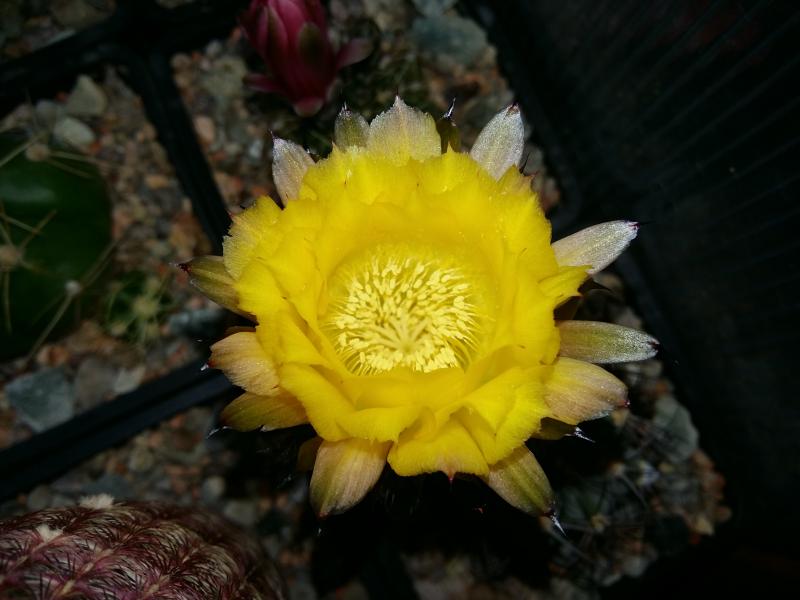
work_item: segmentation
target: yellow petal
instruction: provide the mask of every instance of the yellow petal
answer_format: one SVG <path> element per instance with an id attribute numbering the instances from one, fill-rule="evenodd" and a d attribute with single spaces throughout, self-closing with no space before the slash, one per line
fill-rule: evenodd
<path id="1" fill-rule="evenodd" d="M 274 396 L 260 396 L 248 392 L 238 397 L 225 407 L 220 416 L 223 425 L 242 431 L 252 431 L 257 429 L 270 430 L 295 426 L 309 422 L 301 404 L 292 396 L 284 392 Z"/>
<path id="2" fill-rule="evenodd" d="M 251 207 L 239 214 L 233 216 L 233 223 L 228 235 L 223 242 L 223 257 L 226 269 L 234 280 L 238 279 L 245 267 L 249 264 L 257 250 L 262 250 L 268 255 L 274 250 L 273 246 L 277 244 L 276 227 L 281 215 L 281 210 L 272 199 L 262 195 Z M 265 249 L 262 244 L 266 240 L 270 241 Z"/>
<path id="3" fill-rule="evenodd" d="M 550 414 L 550 410 L 544 399 L 544 391 L 538 375 L 534 370 L 524 370 L 522 377 L 506 392 L 511 394 L 508 410 L 502 421 L 493 427 L 483 415 L 487 414 L 486 410 L 470 412 L 462 411 L 456 416 L 467 429 L 480 448 L 487 463 L 492 464 L 503 459 L 540 430 L 542 420 Z"/>
<path id="4" fill-rule="evenodd" d="M 508 319 L 513 328 L 513 341 L 523 347 L 540 362 L 551 362 L 557 351 L 557 332 L 553 315 L 554 299 L 543 293 L 541 288 L 543 284 L 524 278 L 517 283 L 517 289 L 512 309 L 508 315 Z M 568 293 L 573 287 L 566 281 L 561 287 Z"/>
<path id="5" fill-rule="evenodd" d="M 545 382 L 545 399 L 550 408 L 552 417 L 573 425 L 589 420 L 605 416 L 616 408 L 625 406 L 627 402 L 627 391 L 624 383 L 600 367 L 584 362 L 560 356 L 552 366 L 552 370 Z"/>
<path id="6" fill-rule="evenodd" d="M 441 142 L 432 116 L 416 109 L 410 108 L 397 96 L 391 109 L 380 114 L 374 118 L 370 125 L 367 147 L 370 152 L 388 159 L 395 164 L 406 164 L 410 158 L 421 161 L 441 154 Z"/>
<path id="7" fill-rule="evenodd" d="M 438 369 L 427 373 L 415 372 L 408 369 L 397 369 L 390 374 L 386 373 L 370 376 L 351 376 L 344 379 L 344 387 L 357 408 L 371 408 L 394 407 L 413 405 L 426 406 L 438 409 L 464 396 L 463 390 L 465 384 L 464 373 L 459 367 L 449 369 Z"/>
<path id="8" fill-rule="evenodd" d="M 388 457 L 389 464 L 398 475 L 407 476 L 440 471 L 452 478 L 456 473 L 488 474 L 488 466 L 476 443 L 462 424 L 451 419 L 432 434 L 428 433 L 425 426 L 415 427 L 401 434 L 399 441 L 393 445 Z"/>
<path id="9" fill-rule="evenodd" d="M 289 297 L 301 294 L 311 287 L 316 288 L 320 283 L 320 275 L 317 268 L 314 249 L 309 241 L 300 236 L 299 232 L 295 237 L 284 239 L 277 252 L 280 258 L 269 262 L 270 269 L 281 290 Z"/>
<path id="10" fill-rule="evenodd" d="M 270 315 L 285 309 L 287 304 L 282 292 L 272 272 L 262 260 L 253 260 L 244 268 L 235 284 L 241 309 L 259 318 L 265 315 Z"/>
<path id="11" fill-rule="evenodd" d="M 314 164 L 313 160 L 305 150 L 296 143 L 275 137 L 274 141 L 273 156 L 273 180 L 281 198 L 285 204 L 297 198 L 303 178 L 308 168 Z"/>
<path id="12" fill-rule="evenodd" d="M 540 290 L 549 297 L 554 299 L 557 305 L 562 303 L 571 297 L 580 295 L 578 290 L 581 284 L 585 281 L 587 272 L 584 266 L 572 266 L 566 267 L 562 265 L 557 274 L 542 280 L 539 284 Z"/>
<path id="13" fill-rule="evenodd" d="M 208 365 L 222 370 L 233 383 L 251 393 L 263 396 L 274 396 L 279 393 L 278 384 L 278 378 L 274 365 L 267 355 L 259 342 L 255 332 L 241 331 L 222 339 L 211 347 L 211 356 Z"/>
<path id="14" fill-rule="evenodd" d="M 461 404 L 468 406 L 483 418 L 492 429 L 496 431 L 507 416 L 513 405 L 516 394 L 531 380 L 531 375 L 526 370 L 516 367 L 503 372 L 463 398 Z"/>
<path id="15" fill-rule="evenodd" d="M 224 259 L 219 256 L 205 256 L 192 259 L 180 266 L 189 274 L 189 282 L 208 298 L 225 308 L 244 316 L 251 316 L 239 308 L 238 296 L 234 288 L 234 282 L 224 266 Z"/>
<path id="16" fill-rule="evenodd" d="M 357 113 L 353 113 L 347 107 L 343 107 L 337 116 L 334 127 L 334 139 L 337 146 L 342 149 L 345 149 L 352 146 L 361 147 L 366 146 L 369 130 L 369 126 L 363 116 Z"/>
<path id="17" fill-rule="evenodd" d="M 521 446 L 507 458 L 491 466 L 488 474 L 482 478 L 494 491 L 510 504 L 527 513 L 534 514 L 548 511 L 552 508 L 553 500 L 553 494 L 548 481 L 540 465 L 533 455 L 525 446 Z"/>
<path id="18" fill-rule="evenodd" d="M 562 322 L 558 325 L 561 338 L 560 355 L 579 360 L 595 363 L 611 363 L 647 360 L 656 354 L 658 346 L 657 340 L 645 333 L 637 330 L 613 324 L 600 322 L 571 320 Z"/>
<path id="19" fill-rule="evenodd" d="M 348 439 L 336 442 L 324 441 L 318 449 L 310 484 L 310 498 L 312 506 L 319 517 L 324 517 L 346 511 L 360 501 L 375 484 L 380 476 L 386 462 L 389 443 L 375 443 L 358 439 Z"/>
<path id="20" fill-rule="evenodd" d="M 478 136 L 470 154 L 475 161 L 482 165 L 487 172 L 496 180 L 500 179 L 509 168 L 518 166 L 522 157 L 524 142 L 524 127 L 519 109 L 516 105 L 512 105 L 496 114 L 483 129 Z"/>
<path id="21" fill-rule="evenodd" d="M 588 272 L 591 275 L 603 269 L 616 259 L 627 247 L 636 236 L 638 231 L 638 223 L 620 220 L 599 224 L 586 228 L 556 242 L 552 246 L 559 264 L 563 266 L 573 266 L 590 265 Z"/>
<path id="22" fill-rule="evenodd" d="M 420 165 L 417 176 L 421 190 L 425 193 L 438 195 L 463 185 L 464 181 L 469 181 L 474 185 L 486 177 L 481 171 L 480 167 L 464 153 L 459 152 L 449 149 L 436 159 L 427 161 Z"/>
<path id="23" fill-rule="evenodd" d="M 263 332 L 262 336 L 276 338 L 279 348 L 280 355 L 284 362 L 293 362 L 311 365 L 327 365 L 328 361 L 323 357 L 295 320 L 289 314 L 277 316 L 275 323 L 276 330 Z"/>
<path id="24" fill-rule="evenodd" d="M 327 440 L 336 441 L 350 437 L 342 428 L 339 423 L 342 417 L 353 412 L 354 408 L 346 397 L 342 393 L 328 378 L 311 366 L 291 363 L 283 365 L 280 370 L 281 386 L 296 397 L 303 406 L 311 424 L 320 436 Z"/>
<path id="25" fill-rule="evenodd" d="M 420 414 L 421 410 L 419 406 L 409 405 L 396 407 L 361 409 L 343 416 L 340 420 L 341 427 L 351 436 L 374 441 L 397 441 L 399 434 L 413 424 Z"/>

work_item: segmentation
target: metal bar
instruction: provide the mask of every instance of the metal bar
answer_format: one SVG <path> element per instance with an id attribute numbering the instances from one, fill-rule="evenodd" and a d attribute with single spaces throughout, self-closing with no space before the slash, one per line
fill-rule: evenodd
<path id="1" fill-rule="evenodd" d="M 180 98 L 180 94 L 174 82 L 168 57 L 157 51 L 149 55 L 146 68 L 139 73 L 137 90 L 141 96 L 148 116 L 161 133 L 160 139 L 168 154 L 184 190 L 192 200 L 194 212 L 210 240 L 215 253 L 222 254 L 222 240 L 230 227 L 230 217 L 207 162 L 205 155 L 197 139 L 193 124 Z"/>
<path id="2" fill-rule="evenodd" d="M 0 451 L 0 500 L 10 498 L 44 481 L 51 480 L 78 463 L 112 446 L 122 442 L 143 430 L 193 406 L 234 397 L 237 391 L 220 372 L 208 370 L 201 371 L 202 362 L 197 362 L 172 372 L 161 379 L 142 385 L 138 389 L 85 412 L 62 424 L 6 449 Z"/>

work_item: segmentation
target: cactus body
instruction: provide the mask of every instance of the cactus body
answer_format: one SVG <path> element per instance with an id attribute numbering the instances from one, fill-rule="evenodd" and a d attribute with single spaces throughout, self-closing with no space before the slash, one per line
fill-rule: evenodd
<path id="1" fill-rule="evenodd" d="M 63 331 L 75 321 L 70 300 L 80 295 L 87 281 L 106 255 L 111 241 L 110 202 L 103 179 L 96 168 L 74 152 L 30 142 L 25 136 L 7 133 L 0 135 L 0 236 L 0 272 L 2 276 L 0 311 L 0 358 L 9 358 L 28 351 L 42 335 Z"/>
<path id="2" fill-rule="evenodd" d="M 227 522 L 205 510 L 154 503 L 123 502 L 113 505 L 110 498 L 101 496 L 88 499 L 79 506 L 39 511 L 0 523 L 0 598 L 111 600 L 199 600 L 203 599 L 284 600 L 285 593 L 278 573 L 256 544 Z"/>

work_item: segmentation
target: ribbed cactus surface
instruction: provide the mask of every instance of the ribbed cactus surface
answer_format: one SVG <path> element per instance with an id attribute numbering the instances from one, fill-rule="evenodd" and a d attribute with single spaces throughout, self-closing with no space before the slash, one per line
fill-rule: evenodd
<path id="1" fill-rule="evenodd" d="M 45 510 L 0 522 L 0 598 L 139 600 L 262 599 L 284 600 L 285 594 L 281 580 L 274 566 L 251 539 L 219 517 L 201 509 L 153 503 L 113 503 L 109 497 L 90 498 L 74 507 Z"/>

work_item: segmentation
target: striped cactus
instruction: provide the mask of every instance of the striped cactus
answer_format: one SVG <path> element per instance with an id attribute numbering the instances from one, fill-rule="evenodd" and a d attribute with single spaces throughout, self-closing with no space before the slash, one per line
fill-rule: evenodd
<path id="1" fill-rule="evenodd" d="M 155 503 L 115 502 L 107 495 L 87 498 L 79 506 L 44 510 L 0 522 L 0 599 L 14 599 L 157 600 L 244 599 L 284 600 L 286 596 L 282 582 L 274 566 L 251 539 L 222 519 L 204 510 Z"/>

